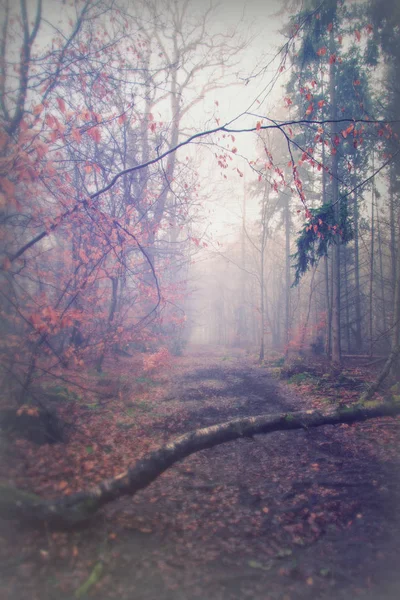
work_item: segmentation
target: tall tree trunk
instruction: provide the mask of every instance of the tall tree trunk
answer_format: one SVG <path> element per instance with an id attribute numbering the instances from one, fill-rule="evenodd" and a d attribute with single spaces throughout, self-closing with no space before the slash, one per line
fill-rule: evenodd
<path id="1" fill-rule="evenodd" d="M 394 193 L 395 177 L 395 166 L 391 163 L 390 170 L 390 182 L 389 186 L 390 194 L 389 214 L 390 224 L 390 246 L 391 268 L 391 274 L 393 290 L 393 301 L 395 295 L 396 273 L 396 224 L 395 201 Z"/>
<path id="2" fill-rule="evenodd" d="M 264 249 L 265 248 L 261 247 L 261 252 L 260 275 L 260 305 L 261 319 L 260 346 L 259 359 L 260 361 L 264 360 L 265 352 L 265 300 L 264 293 L 265 295 L 264 284 Z"/>
<path id="3" fill-rule="evenodd" d="M 396 275 L 395 286 L 394 302 L 393 321 L 392 348 L 392 352 L 399 348 L 400 344 L 400 251 L 398 248 L 397 253 Z M 400 379 L 399 366 L 399 355 L 397 353 L 391 365 L 391 374 L 398 380 Z M 400 214 L 398 220 L 398 230 L 399 242 L 400 240 Z"/>
<path id="4" fill-rule="evenodd" d="M 354 257 L 355 263 L 354 267 L 355 281 L 355 344 L 357 352 L 361 352 L 362 348 L 361 305 L 360 276 L 359 253 L 359 220 L 358 197 L 357 190 L 355 190 L 353 198 L 353 209 L 354 231 Z M 353 187 L 356 187 L 356 175 L 354 175 L 353 183 Z"/>
<path id="5" fill-rule="evenodd" d="M 350 355 L 351 351 L 351 345 L 350 328 L 349 305 L 349 296 L 348 273 L 348 268 L 347 270 L 348 262 L 348 251 L 345 245 L 343 249 L 344 261 L 344 273 L 345 295 L 345 305 L 346 325 L 345 329 L 347 346 L 347 351 Z"/>
<path id="6" fill-rule="evenodd" d="M 290 316 L 290 221 L 289 198 L 287 198 L 285 209 L 285 345 L 285 356 L 287 356 L 288 350 L 289 338 Z"/>
<path id="7" fill-rule="evenodd" d="M 374 332 L 374 321 L 373 317 L 374 313 L 373 297 L 374 285 L 374 271 L 375 249 L 375 185 L 373 180 L 371 200 L 371 227 L 370 250 L 369 296 L 369 351 L 371 358 L 373 354 Z M 374 171 L 374 160 L 372 160 L 372 168 Z"/>
<path id="8" fill-rule="evenodd" d="M 380 294 L 382 305 L 382 309 L 380 312 L 382 319 L 382 331 L 385 332 L 387 331 L 387 325 L 386 302 L 386 294 L 384 276 L 384 274 L 382 248 L 381 221 L 380 223 L 378 208 L 376 214 L 378 241 L 379 270 L 380 290 Z"/>
<path id="9" fill-rule="evenodd" d="M 327 357 L 330 358 L 331 354 L 331 345 L 332 323 L 332 304 L 330 300 L 329 270 L 329 257 L 327 254 L 324 258 L 324 267 L 325 289 L 325 299 L 326 321 L 326 328 L 325 351 Z M 326 180 L 325 161 L 326 163 L 325 148 L 325 144 L 322 144 L 322 163 L 323 167 L 322 172 L 322 186 L 323 204 L 327 204 Z"/>
<path id="10" fill-rule="evenodd" d="M 338 230 L 336 242 L 333 248 L 333 292 L 332 315 L 332 353 L 331 358 L 332 366 L 336 369 L 341 368 L 341 338 L 340 315 L 340 295 L 341 291 L 340 280 L 340 234 Z M 334 208 L 335 220 L 339 230 L 340 216 L 340 204 L 338 184 L 338 156 L 336 144 L 337 130 L 337 125 L 335 122 L 337 115 L 336 82 L 336 67 L 333 61 L 329 67 L 329 89 L 331 110 L 330 108 L 331 126 L 332 161 L 331 165 L 332 185 L 332 203 Z M 335 54 L 335 46 L 333 28 L 330 33 L 330 50 L 332 55 Z"/>

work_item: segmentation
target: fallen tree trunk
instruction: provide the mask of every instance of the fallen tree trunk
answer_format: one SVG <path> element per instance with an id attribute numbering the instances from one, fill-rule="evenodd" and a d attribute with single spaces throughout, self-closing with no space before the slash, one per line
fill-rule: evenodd
<path id="1" fill-rule="evenodd" d="M 104 481 L 91 489 L 52 500 L 47 500 L 35 495 L 12 487 L 6 484 L 0 484 L 0 511 L 3 516 L 15 516 L 22 520 L 45 522 L 54 526 L 70 526 L 86 521 L 104 505 L 124 495 L 132 495 L 144 488 L 175 463 L 198 451 L 240 438 L 275 432 L 346 423 L 350 424 L 378 417 L 393 416 L 400 413 L 400 403 L 381 403 L 368 406 L 360 403 L 349 408 L 331 409 L 323 412 L 315 411 L 296 412 L 276 415 L 263 415 L 233 420 L 190 432 L 179 437 L 140 460 L 130 469 L 113 479 Z"/>

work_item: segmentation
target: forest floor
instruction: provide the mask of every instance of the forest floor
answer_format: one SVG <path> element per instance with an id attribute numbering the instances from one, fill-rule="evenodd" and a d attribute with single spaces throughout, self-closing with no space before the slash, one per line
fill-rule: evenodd
<path id="1" fill-rule="evenodd" d="M 400 547 L 400 418 L 384 418 L 349 426 L 326 426 L 307 431 L 280 432 L 232 442 L 200 452 L 175 465 L 143 491 L 110 504 L 85 527 L 67 532 L 26 527 L 11 520 L 1 520 L 0 540 L 1 578 L 0 598 L 10 600 L 69 600 L 86 597 L 95 599 L 148 600 L 349 600 L 397 600 L 400 593 L 399 551 Z M 68 443 L 39 446 L 25 440 L 11 440 L 5 445 L 0 477 L 50 498 L 81 489 L 120 472 L 151 449 L 181 433 L 237 417 L 317 408 L 328 404 L 355 401 L 359 394 L 354 378 L 372 376 L 371 370 L 355 368 L 348 370 L 354 382 L 332 387 L 332 382 L 298 374 L 287 382 L 277 379 L 277 369 L 268 364 L 261 366 L 243 350 L 194 348 L 155 373 L 137 376 L 129 358 L 107 366 L 102 378 L 94 373 L 78 393 L 69 395 L 60 385 L 55 392 L 60 414 L 71 424 Z M 93 586 L 87 582 L 93 572 Z M 116 369 L 119 383 L 115 389 Z"/>

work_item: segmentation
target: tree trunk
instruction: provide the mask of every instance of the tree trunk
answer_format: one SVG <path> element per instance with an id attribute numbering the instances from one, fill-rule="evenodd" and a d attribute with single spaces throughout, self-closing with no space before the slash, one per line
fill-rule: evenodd
<path id="1" fill-rule="evenodd" d="M 289 200 L 289 196 L 286 200 L 285 211 L 285 355 L 287 358 L 288 352 L 289 338 L 290 316 L 290 219 Z"/>
<path id="2" fill-rule="evenodd" d="M 393 316 L 393 323 L 392 346 L 392 353 L 400 344 L 400 251 L 398 248 L 397 253 L 396 277 L 395 284 L 394 305 Z M 391 364 L 391 370 L 392 376 L 398 380 L 400 378 L 399 371 L 399 356 L 398 352 Z M 398 234 L 400 237 L 400 216 L 399 214 L 398 223 Z"/>
<path id="3" fill-rule="evenodd" d="M 12 516 L 32 522 L 43 522 L 58 527 L 73 526 L 86 521 L 104 505 L 125 495 L 133 495 L 138 491 L 145 488 L 175 463 L 199 451 L 241 438 L 278 431 L 285 431 L 345 423 L 349 424 L 378 417 L 393 416 L 400 413 L 400 403 L 375 403 L 371 406 L 358 404 L 348 408 L 330 409 L 322 412 L 316 411 L 308 411 L 271 415 L 262 415 L 229 421 L 185 434 L 154 451 L 139 461 L 131 468 L 111 480 L 104 481 L 88 490 L 53 500 L 46 500 L 34 494 L 13 488 L 7 484 L 0 484 L 0 511 L 3 516 Z"/>
<path id="4" fill-rule="evenodd" d="M 372 185 L 371 208 L 371 227 L 370 250 L 369 296 L 369 344 L 370 356 L 372 357 L 373 353 L 374 333 L 374 322 L 373 318 L 374 312 L 374 300 L 373 296 L 374 280 L 375 239 L 375 191 L 374 180 Z M 374 172 L 374 158 L 372 158 L 372 168 Z"/>
<path id="5" fill-rule="evenodd" d="M 355 280 L 355 347 L 356 351 L 360 352 L 362 351 L 361 316 L 360 266 L 359 265 L 359 219 L 358 200 L 357 189 L 354 193 L 353 204 L 354 232 L 354 242 L 355 264 L 354 268 Z M 354 177 L 354 184 L 354 188 L 356 184 L 356 177 Z"/>
<path id="6" fill-rule="evenodd" d="M 333 248 L 333 292 L 332 315 L 332 350 L 331 361 L 334 369 L 340 369 L 341 365 L 341 341 L 340 312 L 340 234 L 338 230 L 336 242 Z M 335 220 L 339 230 L 340 218 L 340 204 L 338 184 L 338 156 L 336 144 L 337 130 L 337 126 L 335 122 L 337 115 L 336 82 L 336 65 L 332 62 L 329 67 L 329 81 L 330 103 L 331 107 L 330 116 L 332 120 L 331 127 L 332 161 L 331 165 L 332 187 L 332 203 L 334 208 Z M 330 33 L 330 48 L 331 54 L 335 54 L 335 45 L 333 32 L 333 28 Z"/>
<path id="7" fill-rule="evenodd" d="M 96 368 L 97 372 L 101 373 L 104 360 L 107 348 L 108 339 L 112 331 L 112 325 L 117 305 L 118 291 L 118 281 L 119 281 L 117 277 L 110 277 L 112 288 L 111 299 L 106 333 L 105 333 L 102 351 L 97 361 Z"/>

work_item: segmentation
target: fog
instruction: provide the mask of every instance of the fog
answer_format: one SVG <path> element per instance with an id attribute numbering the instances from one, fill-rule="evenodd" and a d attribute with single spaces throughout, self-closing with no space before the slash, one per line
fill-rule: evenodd
<path id="1" fill-rule="evenodd" d="M 3 3 L 2 109 L 4 125 L 2 174 L 3 262 L 5 266 L 5 338 L 13 341 L 6 351 L 17 353 L 23 366 L 19 375 L 28 386 L 44 343 L 58 367 L 72 357 L 76 361 L 96 361 L 98 368 L 113 348 L 168 346 L 175 349 L 188 342 L 233 345 L 281 351 L 316 347 L 339 360 L 341 353 L 385 352 L 390 342 L 395 284 L 397 134 L 389 123 L 395 111 L 395 90 L 384 105 L 379 96 L 379 85 L 394 78 L 395 42 L 385 37 L 385 23 L 379 20 L 371 4 L 369 22 L 360 22 L 364 3 L 350 3 L 351 10 L 333 15 L 336 25 L 316 9 L 275 2 L 223 2 L 217 5 L 185 1 L 24 3 L 21 8 Z"/>
<path id="2" fill-rule="evenodd" d="M 395 560 L 400 528 L 393 506 L 399 501 L 398 444 L 400 325 L 400 5 L 392 0 L 85 0 L 0 0 L 0 436 L 0 519 L 5 593 L 11 598 L 110 598 L 154 600 L 304 598 L 394 598 L 398 567 Z"/>

